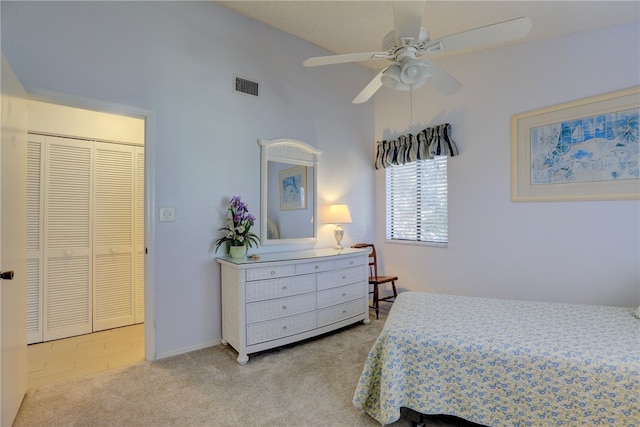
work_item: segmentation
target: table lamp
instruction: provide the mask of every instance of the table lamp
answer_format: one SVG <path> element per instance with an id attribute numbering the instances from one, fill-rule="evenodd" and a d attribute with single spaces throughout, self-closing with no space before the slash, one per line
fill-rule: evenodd
<path id="1" fill-rule="evenodd" d="M 344 235 L 344 231 L 341 226 L 341 224 L 347 224 L 352 222 L 352 221 L 348 206 L 345 204 L 337 204 L 333 205 L 330 205 L 328 211 L 327 216 L 325 222 L 328 223 L 336 224 L 334 235 L 337 244 L 334 248 L 339 250 L 343 249 L 341 242 Z"/>

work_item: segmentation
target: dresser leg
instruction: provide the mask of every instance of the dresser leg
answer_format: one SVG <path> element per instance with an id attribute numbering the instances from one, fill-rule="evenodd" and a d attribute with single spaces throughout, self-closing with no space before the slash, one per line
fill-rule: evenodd
<path id="1" fill-rule="evenodd" d="M 229 345 L 228 344 L 228 341 L 223 338 L 221 340 L 221 344 L 225 346 Z"/>
<path id="2" fill-rule="evenodd" d="M 243 365 L 244 365 L 248 362 L 249 358 L 246 354 L 239 354 L 237 358 L 237 360 L 238 364 Z"/>
<path id="3" fill-rule="evenodd" d="M 370 318 L 366 317 L 368 318 L 366 318 L 363 320 L 363 324 L 366 325 L 370 324 L 371 322 Z"/>

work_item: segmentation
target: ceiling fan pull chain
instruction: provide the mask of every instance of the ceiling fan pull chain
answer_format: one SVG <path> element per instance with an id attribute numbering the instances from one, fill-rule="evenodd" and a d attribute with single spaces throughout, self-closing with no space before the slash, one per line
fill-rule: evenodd
<path id="1" fill-rule="evenodd" d="M 413 87 L 412 87 L 409 92 L 410 92 L 410 117 L 409 130 L 411 130 L 411 127 L 413 123 Z"/>

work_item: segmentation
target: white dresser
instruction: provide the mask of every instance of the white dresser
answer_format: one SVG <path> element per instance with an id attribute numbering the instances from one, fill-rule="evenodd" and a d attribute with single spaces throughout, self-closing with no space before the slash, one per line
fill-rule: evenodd
<path id="1" fill-rule="evenodd" d="M 262 254 L 258 260 L 234 259 L 228 257 L 216 258 L 221 266 L 222 292 L 222 344 L 229 344 L 239 353 L 237 360 L 239 364 L 247 364 L 249 354 L 280 346 L 322 334 L 361 321 L 365 324 L 370 323 L 368 305 L 368 250 L 346 248 L 340 251 L 333 249 L 324 249 Z"/>

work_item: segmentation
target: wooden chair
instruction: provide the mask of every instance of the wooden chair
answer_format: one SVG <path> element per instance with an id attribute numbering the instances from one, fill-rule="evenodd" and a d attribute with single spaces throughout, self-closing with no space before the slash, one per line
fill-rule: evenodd
<path id="1" fill-rule="evenodd" d="M 393 302 L 397 296 L 397 292 L 395 282 L 399 278 L 396 276 L 379 276 L 378 274 L 376 250 L 374 244 L 364 243 L 351 245 L 352 248 L 369 248 L 372 250 L 369 254 L 369 284 L 373 286 L 373 290 L 368 293 L 373 294 L 373 304 L 371 307 L 376 311 L 376 320 L 379 315 L 379 303 L 382 301 Z M 382 297 L 379 296 L 379 285 L 383 285 L 391 282 L 391 284 L 393 295 Z"/>

